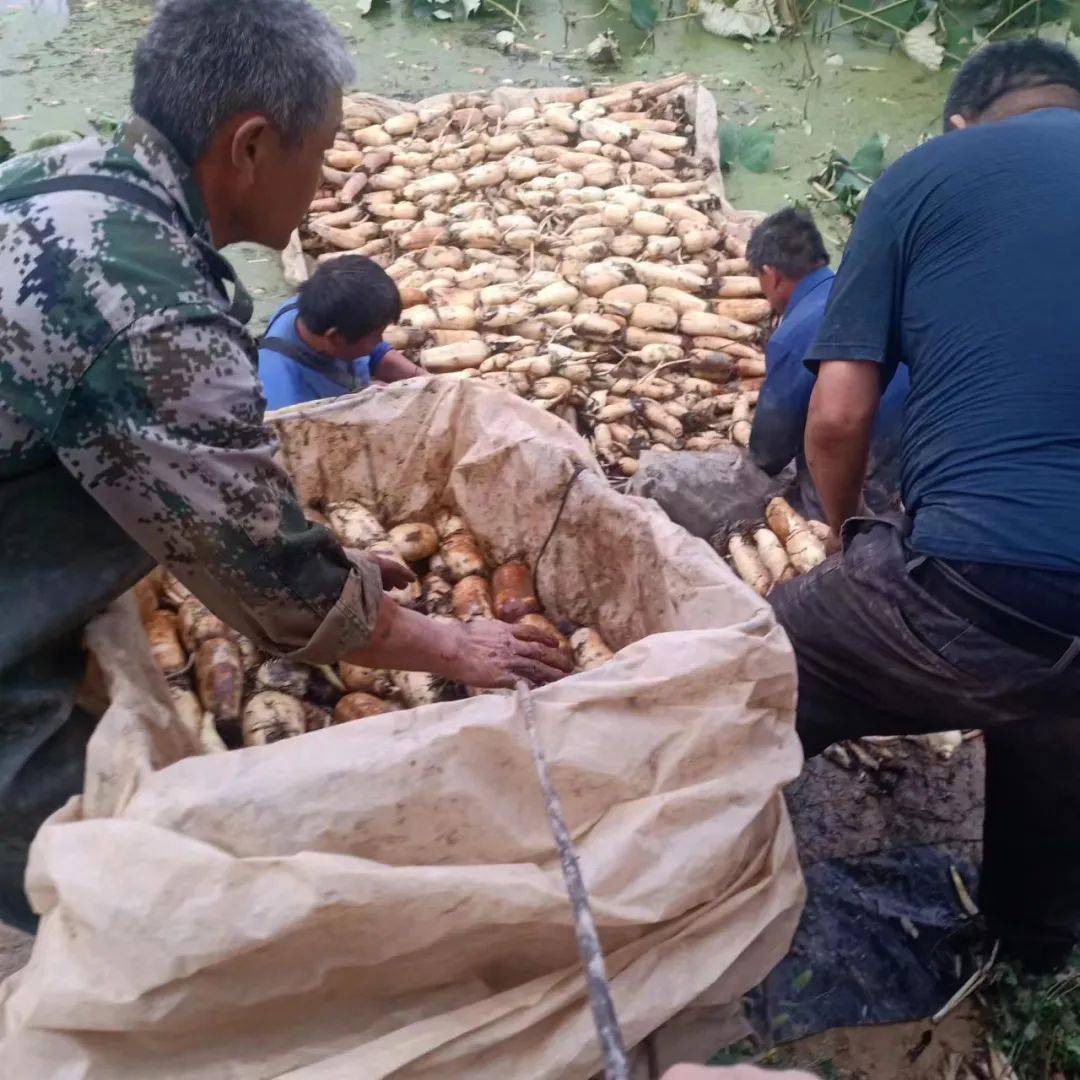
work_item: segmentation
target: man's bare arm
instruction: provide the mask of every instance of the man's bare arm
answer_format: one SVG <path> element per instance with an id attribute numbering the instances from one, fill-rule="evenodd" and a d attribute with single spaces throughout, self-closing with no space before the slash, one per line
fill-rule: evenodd
<path id="1" fill-rule="evenodd" d="M 833 360 L 821 362 L 810 404 L 805 437 L 806 457 L 830 526 L 837 534 L 845 520 L 859 512 L 867 468 L 871 431 L 881 394 L 879 364 L 862 361 Z"/>
<path id="2" fill-rule="evenodd" d="M 392 349 L 383 356 L 376 369 L 375 378 L 383 383 L 391 383 L 414 377 L 426 375 L 424 369 L 410 360 L 400 350 Z"/>

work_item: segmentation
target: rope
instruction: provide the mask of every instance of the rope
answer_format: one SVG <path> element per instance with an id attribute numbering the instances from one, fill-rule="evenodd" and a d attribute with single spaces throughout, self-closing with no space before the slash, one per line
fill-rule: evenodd
<path id="1" fill-rule="evenodd" d="M 583 964 L 587 991 L 603 1057 L 606 1080 L 629 1080 L 629 1069 L 622 1037 L 611 994 L 602 950 L 588 898 L 559 797 L 553 785 L 537 729 L 534 702 L 525 683 L 519 680 L 516 685 L 516 698 L 518 710 L 530 739 L 537 773 L 549 822 L 559 855 L 563 875 L 571 905 L 580 956 Z"/>

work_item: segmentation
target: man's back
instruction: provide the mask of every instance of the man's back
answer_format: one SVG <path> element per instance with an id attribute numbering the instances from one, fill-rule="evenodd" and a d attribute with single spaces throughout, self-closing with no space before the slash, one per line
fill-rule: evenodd
<path id="1" fill-rule="evenodd" d="M 1080 112 L 1048 109 L 941 137 L 905 156 L 882 177 L 867 199 L 835 287 L 830 312 L 810 355 L 815 359 L 861 359 L 883 363 L 890 372 L 901 358 L 909 365 L 911 382 L 903 444 L 903 495 L 915 523 L 910 543 L 917 551 L 941 557 L 1052 569 L 1080 570 L 1080 551 L 1074 542 L 1080 503 L 1080 412 L 1080 206 L 1075 193 L 1080 170 Z"/>

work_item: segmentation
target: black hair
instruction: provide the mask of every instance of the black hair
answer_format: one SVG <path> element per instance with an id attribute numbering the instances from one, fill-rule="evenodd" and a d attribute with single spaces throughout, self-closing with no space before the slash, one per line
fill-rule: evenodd
<path id="1" fill-rule="evenodd" d="M 301 285 L 298 296 L 298 313 L 307 329 L 316 334 L 323 334 L 334 327 L 350 342 L 354 342 L 373 332 L 381 331 L 399 319 L 402 309 L 400 293 L 394 280 L 373 260 L 359 255 L 345 255 L 320 264 L 312 277 Z"/>
<path id="2" fill-rule="evenodd" d="M 754 272 L 759 272 L 766 266 L 771 267 L 788 278 L 800 279 L 830 261 L 822 236 L 815 224 L 812 216 L 807 210 L 788 207 L 774 213 L 763 220 L 755 229 L 747 245 L 746 258 Z"/>
<path id="3" fill-rule="evenodd" d="M 957 73 L 950 88 L 943 110 L 944 131 L 951 131 L 950 117 L 958 114 L 970 119 L 977 118 L 1003 95 L 1016 90 L 1055 85 L 1070 88 L 1080 96 L 1080 61 L 1063 45 L 1037 38 L 1024 38 L 988 44 L 971 53 Z"/>

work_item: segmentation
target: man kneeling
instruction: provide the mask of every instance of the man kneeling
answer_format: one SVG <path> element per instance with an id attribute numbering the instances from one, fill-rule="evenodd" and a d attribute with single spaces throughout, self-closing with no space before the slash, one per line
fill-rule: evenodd
<path id="1" fill-rule="evenodd" d="M 831 528 L 843 532 L 844 555 L 775 590 L 770 599 L 795 649 L 799 672 L 798 729 L 808 756 L 843 738 L 982 728 L 987 749 L 987 801 L 982 887 L 983 911 L 1012 952 L 1044 966 L 1060 960 L 1080 934 L 1080 729 L 1080 555 L 1076 542 L 1080 479 L 1077 279 L 1080 273 L 1075 177 L 1080 163 L 1080 62 L 1061 45 L 1030 39 L 991 44 L 973 53 L 956 76 L 944 112 L 946 134 L 905 154 L 875 183 L 862 206 L 809 361 L 819 365 L 806 428 L 806 455 Z M 873 423 L 884 387 L 903 359 L 911 380 L 901 452 L 905 522 L 858 518 Z M 1037 252 L 1032 273 L 1008 274 L 1017 251 Z"/>

